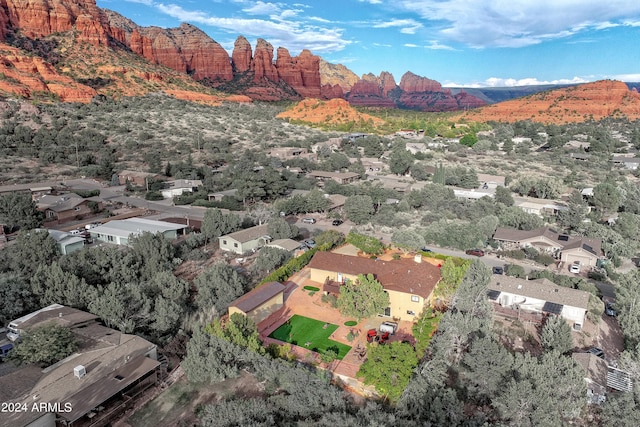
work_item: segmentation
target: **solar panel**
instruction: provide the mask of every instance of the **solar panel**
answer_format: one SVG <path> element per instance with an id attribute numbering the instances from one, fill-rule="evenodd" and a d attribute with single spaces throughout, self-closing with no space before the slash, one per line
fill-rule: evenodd
<path id="1" fill-rule="evenodd" d="M 559 241 L 567 241 L 569 240 L 569 236 L 567 235 L 559 235 L 558 238 Z"/>
<path id="2" fill-rule="evenodd" d="M 487 295 L 490 300 L 496 301 L 501 293 L 501 291 L 493 290 L 488 290 L 487 293 Z"/>
<path id="3" fill-rule="evenodd" d="M 549 313 L 559 315 L 562 313 L 563 308 L 563 304 L 559 304 L 550 302 L 545 302 L 545 303 L 542 310 L 547 313 Z"/>

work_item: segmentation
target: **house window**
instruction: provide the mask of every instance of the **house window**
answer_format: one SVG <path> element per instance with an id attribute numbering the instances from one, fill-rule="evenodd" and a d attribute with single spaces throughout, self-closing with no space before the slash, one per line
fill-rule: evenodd
<path id="1" fill-rule="evenodd" d="M 108 235 L 107 238 L 108 241 L 113 242 L 114 240 L 114 236 L 110 235 Z"/>
<path id="2" fill-rule="evenodd" d="M 415 295 L 412 295 L 411 297 L 411 301 L 414 302 L 418 302 L 420 301 L 420 297 Z"/>
<path id="3" fill-rule="evenodd" d="M 223 240 L 223 244 L 226 245 L 227 245 L 227 240 Z"/>
<path id="4" fill-rule="evenodd" d="M 382 312 L 381 315 L 387 317 L 391 317 L 391 309 L 390 307 L 386 307 Z"/>
<path id="5" fill-rule="evenodd" d="M 75 208 L 74 206 L 74 211 L 80 211 L 81 209 L 81 207 L 80 206 L 76 206 Z"/>
<path id="6" fill-rule="evenodd" d="M 55 215 L 56 214 L 52 211 L 48 211 L 47 214 L 48 212 L 48 217 L 51 218 L 53 218 Z"/>
<path id="7" fill-rule="evenodd" d="M 415 312 L 411 310 L 407 310 L 407 314 L 413 316 L 415 316 Z"/>
<path id="8" fill-rule="evenodd" d="M 237 248 L 238 248 L 238 243 L 234 243 L 234 247 Z"/>

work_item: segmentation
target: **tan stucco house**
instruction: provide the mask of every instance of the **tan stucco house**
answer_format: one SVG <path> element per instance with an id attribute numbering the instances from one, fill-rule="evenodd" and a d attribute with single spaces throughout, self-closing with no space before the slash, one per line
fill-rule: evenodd
<path id="1" fill-rule="evenodd" d="M 441 278 L 440 271 L 438 267 L 422 261 L 422 256 L 417 256 L 413 259 L 403 259 L 386 261 L 319 251 L 314 256 L 308 265 L 311 280 L 323 284 L 323 293 L 340 294 L 340 286 L 348 280 L 355 280 L 359 274 L 372 274 L 382 285 L 390 300 L 389 306 L 380 315 L 386 317 L 391 317 L 398 320 L 413 320 L 421 314 L 426 304 L 430 299 L 434 288 Z"/>
<path id="2" fill-rule="evenodd" d="M 287 288 L 282 284 L 278 282 L 267 282 L 260 286 L 245 294 L 228 305 L 228 312 L 229 316 L 235 313 L 241 314 L 251 319 L 257 324 L 264 320 L 269 316 L 284 306 L 284 290 Z"/>

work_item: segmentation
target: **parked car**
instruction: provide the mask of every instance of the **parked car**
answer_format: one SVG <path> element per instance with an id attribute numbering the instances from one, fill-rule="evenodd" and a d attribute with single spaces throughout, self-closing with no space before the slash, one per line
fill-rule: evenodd
<path id="1" fill-rule="evenodd" d="M 492 268 L 493 274 L 502 275 L 504 274 L 504 268 L 499 266 L 496 266 Z"/>
<path id="2" fill-rule="evenodd" d="M 9 353 L 14 347 L 13 343 L 5 343 L 1 345 L 0 346 L 0 361 L 2 361 L 7 357 Z"/>
<path id="3" fill-rule="evenodd" d="M 316 246 L 316 244 L 315 240 L 311 239 L 306 239 L 305 241 L 304 239 L 304 243 L 308 248 L 312 248 Z"/>
<path id="4" fill-rule="evenodd" d="M 606 315 L 613 317 L 617 316 L 617 312 L 611 303 L 606 303 L 605 307 L 605 311 Z"/>
<path id="5" fill-rule="evenodd" d="M 580 270 L 581 266 L 579 261 L 576 261 L 570 266 L 569 271 L 572 273 L 576 274 L 580 273 Z"/>
<path id="6" fill-rule="evenodd" d="M 308 224 L 315 224 L 316 222 L 317 221 L 313 218 L 306 218 L 302 219 L 302 222 Z"/>
<path id="7" fill-rule="evenodd" d="M 464 252 L 468 255 L 477 256 L 477 257 L 481 257 L 485 255 L 484 251 L 483 251 L 479 249 L 471 249 Z"/>
<path id="8" fill-rule="evenodd" d="M 433 252 L 432 250 L 426 247 L 422 247 L 420 250 L 423 252 Z"/>
<path id="9" fill-rule="evenodd" d="M 334 226 L 338 226 L 342 224 L 344 222 L 340 219 L 335 219 L 332 221 L 332 225 Z"/>

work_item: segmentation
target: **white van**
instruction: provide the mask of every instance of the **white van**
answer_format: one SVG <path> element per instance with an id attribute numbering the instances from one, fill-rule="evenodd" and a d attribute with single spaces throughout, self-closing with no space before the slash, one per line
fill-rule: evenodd
<path id="1" fill-rule="evenodd" d="M 317 221 L 313 218 L 306 218 L 302 219 L 302 222 L 308 224 L 315 224 L 316 222 Z"/>

